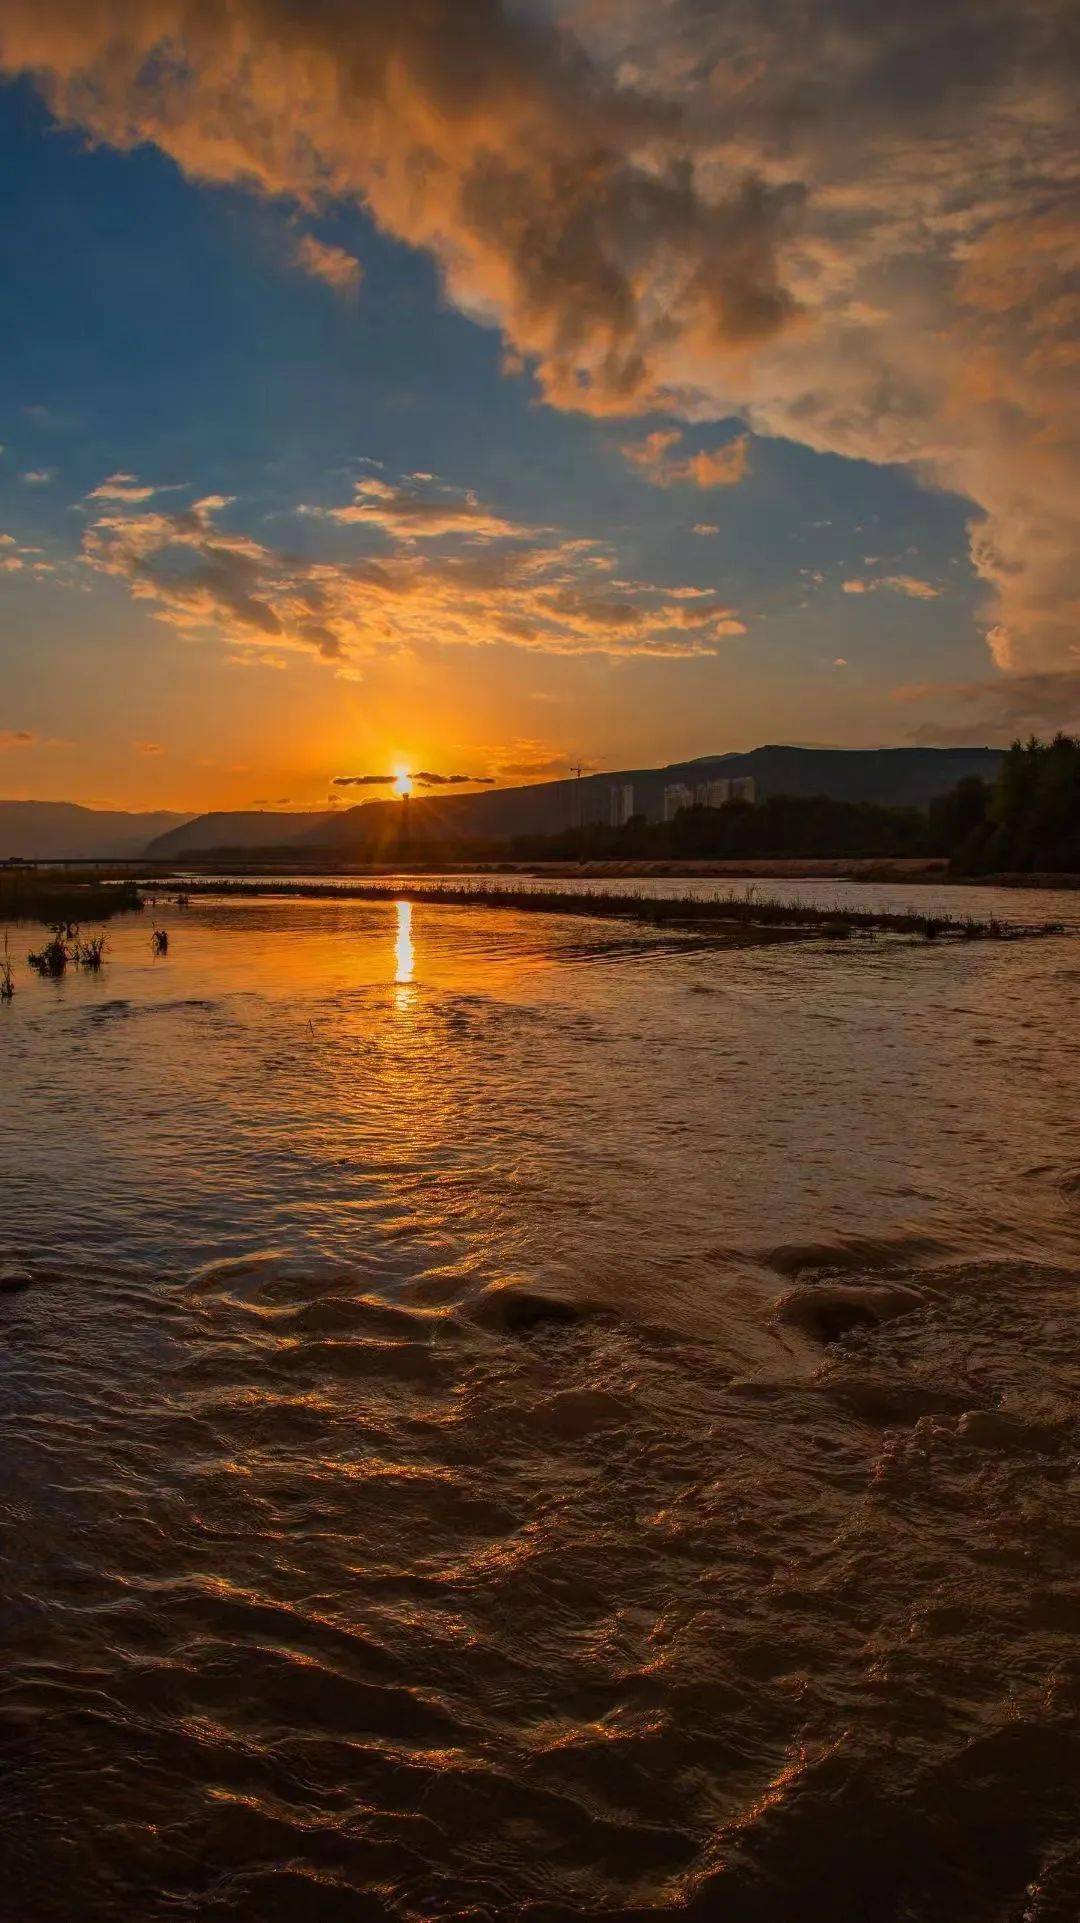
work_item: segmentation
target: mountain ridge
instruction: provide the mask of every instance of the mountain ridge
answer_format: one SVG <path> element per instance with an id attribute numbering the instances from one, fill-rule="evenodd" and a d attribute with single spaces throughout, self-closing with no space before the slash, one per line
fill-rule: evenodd
<path id="1" fill-rule="evenodd" d="M 194 812 L 171 810 L 135 811 L 93 809 L 71 802 L 0 800 L 0 860 L 24 858 L 28 860 L 128 858 L 142 854 L 151 840 L 192 820 Z"/>
<path id="2" fill-rule="evenodd" d="M 992 780 L 1004 751 L 996 748 L 813 749 L 772 744 L 752 750 L 683 760 L 660 767 L 622 769 L 557 781 L 453 795 L 418 795 L 409 803 L 413 831 L 433 840 L 557 832 L 584 820 L 609 819 L 611 787 L 632 783 L 635 810 L 657 817 L 663 812 L 663 790 L 670 782 L 753 775 L 759 798 L 781 793 L 804 797 L 825 793 L 836 799 L 924 806 L 973 773 Z M 309 852 L 340 852 L 377 838 L 395 839 L 403 805 L 397 800 L 379 800 L 313 815 L 279 815 L 249 811 L 217 812 L 198 816 L 154 839 L 147 851 L 155 857 L 172 858 L 219 849 L 290 847 Z"/>

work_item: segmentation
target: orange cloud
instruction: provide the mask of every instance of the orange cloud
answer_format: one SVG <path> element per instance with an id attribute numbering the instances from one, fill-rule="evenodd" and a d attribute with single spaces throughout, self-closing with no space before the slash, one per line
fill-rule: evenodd
<path id="1" fill-rule="evenodd" d="M 683 443 L 681 430 L 655 430 L 638 442 L 624 444 L 620 450 L 626 460 L 654 485 L 664 487 L 684 483 L 703 488 L 734 485 L 743 479 L 747 470 L 749 446 L 748 436 L 743 435 L 713 450 L 678 456 L 673 451 Z"/>
<path id="2" fill-rule="evenodd" d="M 884 589 L 905 595 L 910 598 L 926 600 L 937 598 L 940 592 L 933 584 L 917 577 L 898 574 L 894 575 L 865 578 L 852 578 L 842 582 L 842 591 L 849 595 L 864 595 Z"/>
<path id="3" fill-rule="evenodd" d="M 299 238 L 294 253 L 295 262 L 304 272 L 322 281 L 334 291 L 344 296 L 355 295 L 359 290 L 363 271 L 359 260 L 342 248 L 322 242 L 312 234 L 306 233 Z"/>
<path id="4" fill-rule="evenodd" d="M 119 472 L 111 475 L 97 485 L 85 498 L 92 501 L 106 501 L 130 504 L 141 504 L 159 493 L 182 491 L 183 484 L 155 485 L 141 482 L 134 474 Z"/>
<path id="5" fill-rule="evenodd" d="M 423 490 L 415 486 L 393 486 L 374 477 L 366 477 L 355 483 L 353 503 L 328 509 L 304 508 L 305 513 L 321 515 L 343 524 L 376 527 L 399 538 L 428 539 L 461 533 L 479 540 L 526 534 L 528 530 L 483 507 L 471 491 L 445 488 Z M 413 478 L 429 484 L 433 478 L 427 475 Z"/>
<path id="6" fill-rule="evenodd" d="M 264 662 L 267 649 L 306 650 L 350 673 L 349 663 L 381 652 L 452 645 L 503 645 L 557 654 L 648 655 L 672 659 L 714 652 L 725 638 L 745 632 L 744 623 L 709 590 L 613 578 L 611 558 L 586 541 L 543 537 L 500 521 L 501 540 L 488 546 L 458 537 L 445 552 L 418 551 L 409 537 L 407 516 L 391 554 L 367 555 L 348 563 L 312 560 L 284 553 L 223 527 L 218 517 L 229 504 L 226 497 L 210 496 L 177 513 L 108 514 L 95 521 L 84 533 L 84 558 L 91 567 L 124 580 L 135 598 L 151 603 L 156 616 L 184 633 L 212 632 L 231 647 L 253 648 Z M 472 519 L 445 532 L 471 536 Z"/>
<path id="7" fill-rule="evenodd" d="M 59 117 L 125 149 L 151 140 L 197 179 L 245 183 L 313 210 L 329 198 L 360 202 L 384 230 L 434 256 L 449 300 L 503 336 L 507 367 L 532 371 L 547 402 L 596 414 L 744 418 L 752 431 L 853 458 L 897 465 L 972 501 L 971 558 L 988 591 L 988 642 L 1000 665 L 1037 670 L 1074 664 L 1080 595 L 1077 383 L 1069 378 L 1077 337 L 1071 0 L 1026 7 L 941 0 L 933 7 L 871 8 L 862 0 L 733 0 L 722 8 L 687 0 L 570 10 L 431 0 L 425 6 L 280 0 L 6 0 L 0 58 L 7 72 L 31 74 Z"/>
<path id="8" fill-rule="evenodd" d="M 435 254 L 451 298 L 467 311 L 498 323 L 553 402 L 601 412 L 627 412 L 648 402 L 660 385 L 662 350 L 673 333 L 691 336 L 712 354 L 730 354 L 786 325 L 795 305 L 777 275 L 777 247 L 802 195 L 741 168 L 731 179 L 699 180 L 673 106 L 613 81 L 565 28 L 487 0 L 463 8 L 444 0 L 422 7 L 356 0 L 345 17 L 331 0 L 313 0 L 299 12 L 285 0 L 224 0 L 209 10 L 198 0 L 112 0 L 90 9 L 63 0 L 12 0 L 5 12 L 1 58 L 9 70 L 33 73 L 57 114 L 122 147 L 153 140 L 197 178 L 248 183 L 313 204 L 321 195 L 355 195 L 388 231 Z"/>

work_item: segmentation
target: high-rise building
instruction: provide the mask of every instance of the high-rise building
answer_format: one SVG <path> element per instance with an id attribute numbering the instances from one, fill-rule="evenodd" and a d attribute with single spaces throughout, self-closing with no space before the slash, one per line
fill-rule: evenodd
<path id="1" fill-rule="evenodd" d="M 755 801 L 755 782 L 753 777 L 733 777 L 712 779 L 695 785 L 694 792 L 695 805 L 713 808 L 718 808 L 733 800 L 741 800 L 751 802 Z"/>
<path id="2" fill-rule="evenodd" d="M 610 825 L 614 830 L 623 827 L 630 819 L 634 812 L 634 791 L 633 784 L 624 782 L 613 785 L 610 791 Z"/>
<path id="3" fill-rule="evenodd" d="M 731 782 L 726 779 L 714 779 L 695 785 L 695 805 L 718 809 L 730 799 Z"/>
<path id="4" fill-rule="evenodd" d="M 679 810 L 692 807 L 695 799 L 694 791 L 688 784 L 679 782 L 667 785 L 664 790 L 664 805 L 663 820 L 672 821 Z"/>

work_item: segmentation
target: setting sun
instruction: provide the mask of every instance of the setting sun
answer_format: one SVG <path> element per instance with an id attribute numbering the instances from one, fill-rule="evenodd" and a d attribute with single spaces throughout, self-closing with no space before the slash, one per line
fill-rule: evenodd
<path id="1" fill-rule="evenodd" d="M 395 794 L 404 799 L 409 797 L 413 791 L 413 782 L 411 777 L 407 772 L 399 771 L 395 776 L 393 787 Z"/>

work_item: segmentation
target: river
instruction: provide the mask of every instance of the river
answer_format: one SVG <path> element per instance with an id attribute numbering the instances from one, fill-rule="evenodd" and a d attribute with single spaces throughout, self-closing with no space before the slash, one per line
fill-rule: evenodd
<path id="1" fill-rule="evenodd" d="M 737 950 L 628 923 L 394 901 L 200 899 L 111 922 L 104 970 L 41 982 L 21 964 L 32 930 L 10 929 L 17 994 L 0 1012 L 0 1259 L 32 1282 L 0 1297 L 5 1561 L 2 1826 L 11 1913 L 20 1923 L 418 1919 L 692 1916 L 769 1923 L 1072 1923 L 1080 1896 L 1075 1829 L 1075 1319 L 1080 1268 L 1080 900 L 1073 894 L 784 883 L 797 898 L 1066 921 L 1066 935 L 1019 943 L 811 942 Z M 859 1324 L 823 1345 L 818 1302 Z M 151 916 L 169 929 L 168 954 L 151 954 Z"/>

